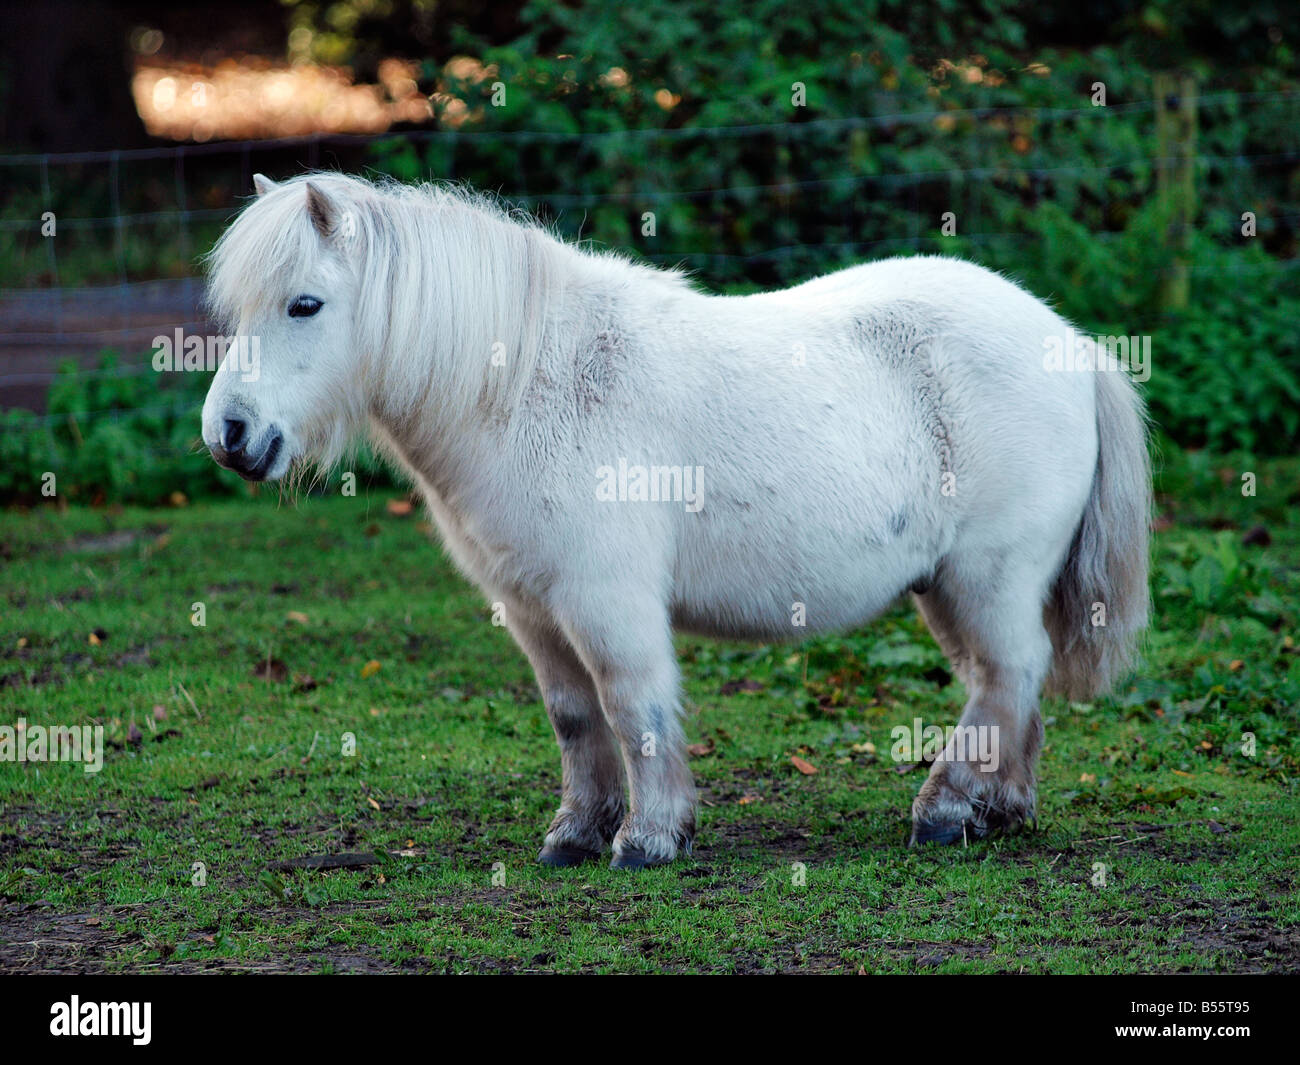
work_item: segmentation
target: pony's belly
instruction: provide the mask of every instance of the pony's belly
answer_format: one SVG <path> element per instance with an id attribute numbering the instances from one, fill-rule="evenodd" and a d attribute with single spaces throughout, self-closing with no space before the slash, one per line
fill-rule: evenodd
<path id="1" fill-rule="evenodd" d="M 879 614 L 929 570 L 933 563 L 916 559 L 901 549 L 833 562 L 824 560 L 815 570 L 805 558 L 792 565 L 790 559 L 757 560 L 734 552 L 730 558 L 699 559 L 694 566 L 679 571 L 670 607 L 672 623 L 678 629 L 706 636 L 747 640 L 798 640 L 815 633 L 843 630 L 863 624 Z"/>

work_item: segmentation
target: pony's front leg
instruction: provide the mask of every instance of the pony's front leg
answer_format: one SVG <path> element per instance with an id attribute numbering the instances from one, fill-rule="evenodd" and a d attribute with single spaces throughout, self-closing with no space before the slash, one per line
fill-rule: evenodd
<path id="1" fill-rule="evenodd" d="M 689 853 L 695 831 L 696 794 L 687 759 L 680 714 L 679 678 L 666 607 L 651 595 L 636 597 L 624 589 L 610 588 L 598 595 L 588 596 L 583 605 L 565 613 L 565 630 L 595 679 L 603 711 L 620 746 L 630 791 L 629 809 L 613 841 L 613 868 L 633 869 L 672 862 L 680 850 Z"/>
<path id="2" fill-rule="evenodd" d="M 508 627 L 532 664 L 560 751 L 562 768 L 562 792 L 560 806 L 546 834 L 538 860 L 546 866 L 565 867 L 600 858 L 623 821 L 625 810 L 623 769 L 617 744 L 607 725 L 593 680 L 567 640 L 552 625 L 516 610 L 507 611 Z"/>

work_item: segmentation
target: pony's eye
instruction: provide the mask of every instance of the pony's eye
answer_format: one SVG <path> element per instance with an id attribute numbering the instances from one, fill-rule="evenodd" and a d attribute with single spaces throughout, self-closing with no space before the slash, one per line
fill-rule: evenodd
<path id="1" fill-rule="evenodd" d="M 314 316 L 323 306 L 323 301 L 315 297 L 303 295 L 296 298 L 289 306 L 288 313 L 290 317 L 301 318 Z"/>

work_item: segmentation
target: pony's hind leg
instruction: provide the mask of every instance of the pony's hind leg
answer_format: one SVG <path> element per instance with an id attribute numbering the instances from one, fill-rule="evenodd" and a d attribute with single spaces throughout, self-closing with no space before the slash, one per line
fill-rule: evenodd
<path id="1" fill-rule="evenodd" d="M 951 665 L 956 676 L 970 689 L 971 685 L 971 660 L 970 653 L 960 635 L 962 623 L 957 604 L 948 597 L 946 587 L 936 581 L 927 591 L 914 593 L 913 598 L 923 619 Z"/>
<path id="2" fill-rule="evenodd" d="M 1031 576 L 1024 565 L 1007 560 L 1004 565 L 971 567 L 965 580 L 961 570 L 948 566 L 939 584 L 922 598 L 923 613 L 968 689 L 968 702 L 955 729 L 914 802 L 912 843 L 951 843 L 1016 829 L 1035 818 L 1036 800 L 1035 768 L 1043 734 L 1037 701 L 1051 662 L 1052 644 L 1041 619 L 1048 578 L 1041 574 Z"/>
<path id="3" fill-rule="evenodd" d="M 569 866 L 601 857 L 623 821 L 625 811 L 623 767 L 615 740 L 604 718 L 593 680 L 565 637 L 552 624 L 520 611 L 507 609 L 507 625 L 532 664 L 560 750 L 562 767 L 562 794 L 560 806 L 546 834 L 538 860 L 549 866 Z"/>

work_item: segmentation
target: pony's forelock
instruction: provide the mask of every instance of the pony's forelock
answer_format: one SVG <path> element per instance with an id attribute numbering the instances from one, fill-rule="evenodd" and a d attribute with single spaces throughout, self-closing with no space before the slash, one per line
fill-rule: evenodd
<path id="1" fill-rule="evenodd" d="M 264 312 L 273 298 L 279 298 L 282 289 L 293 289 L 312 271 L 324 249 L 306 211 L 304 188 L 296 182 L 289 182 L 249 203 L 203 259 L 208 272 L 207 308 L 211 317 L 227 332 L 232 332 L 241 319 Z"/>

